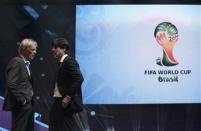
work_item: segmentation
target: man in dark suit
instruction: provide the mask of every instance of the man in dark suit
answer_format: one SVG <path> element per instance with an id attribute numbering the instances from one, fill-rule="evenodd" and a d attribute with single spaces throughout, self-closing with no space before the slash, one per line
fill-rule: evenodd
<path id="1" fill-rule="evenodd" d="M 73 118 L 73 112 L 70 107 L 69 105 L 70 105 L 72 99 L 76 94 L 81 95 L 81 85 L 83 81 L 83 77 L 80 71 L 79 66 L 75 59 L 69 56 L 66 52 L 69 51 L 70 47 L 69 43 L 66 39 L 62 38 L 58 38 L 53 41 L 52 46 L 52 50 L 53 54 L 59 61 L 59 68 L 57 77 L 57 81 L 56 81 L 53 93 L 54 101 L 53 105 L 50 112 L 49 127 L 49 131 L 73 131 L 72 127 L 74 126 L 75 122 Z"/>
<path id="2" fill-rule="evenodd" d="M 18 50 L 19 56 L 12 58 L 9 62 L 6 68 L 6 95 L 3 107 L 3 110 L 10 111 L 11 111 L 12 115 L 12 131 L 34 131 L 34 112 L 32 107 L 33 101 L 32 103 L 33 91 L 31 76 L 31 72 L 29 68 L 30 61 L 34 58 L 36 54 L 37 44 L 34 40 L 30 39 L 24 39 L 19 45 Z"/>

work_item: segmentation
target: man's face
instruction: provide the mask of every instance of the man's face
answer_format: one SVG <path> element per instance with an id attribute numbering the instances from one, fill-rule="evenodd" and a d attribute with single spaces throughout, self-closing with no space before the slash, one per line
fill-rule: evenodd
<path id="1" fill-rule="evenodd" d="M 36 54 L 37 48 L 35 45 L 32 45 L 28 47 L 26 48 L 28 49 L 24 50 L 24 57 L 28 60 L 33 60 Z"/>
<path id="2" fill-rule="evenodd" d="M 61 58 L 65 53 L 65 49 L 62 49 L 58 47 L 52 47 L 52 52 L 55 58 L 60 59 L 61 59 Z"/>

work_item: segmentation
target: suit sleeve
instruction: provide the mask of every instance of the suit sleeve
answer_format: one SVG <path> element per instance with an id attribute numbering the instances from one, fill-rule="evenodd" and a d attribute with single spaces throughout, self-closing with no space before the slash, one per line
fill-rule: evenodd
<path id="1" fill-rule="evenodd" d="M 6 72 L 6 77 L 7 89 L 10 94 L 15 98 L 18 103 L 22 105 L 26 100 L 22 93 L 20 92 L 22 87 L 25 86 L 25 81 L 23 80 L 21 68 L 22 68 L 20 64 L 20 62 L 15 61 L 11 61 L 8 66 Z"/>
<path id="2" fill-rule="evenodd" d="M 70 76 L 70 82 L 69 86 L 66 91 L 65 94 L 66 92 L 65 96 L 67 95 L 73 97 L 71 96 L 75 95 L 76 91 L 79 91 L 81 87 L 81 85 L 83 81 L 84 80 L 82 75 L 78 64 L 75 59 L 71 58 L 70 58 L 66 61 L 65 66 L 65 70 L 67 71 L 68 75 L 69 78 Z"/>

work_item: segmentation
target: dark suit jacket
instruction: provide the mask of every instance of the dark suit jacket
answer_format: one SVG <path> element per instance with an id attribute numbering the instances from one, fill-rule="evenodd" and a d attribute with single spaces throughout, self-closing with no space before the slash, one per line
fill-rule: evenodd
<path id="1" fill-rule="evenodd" d="M 27 70 L 24 60 L 20 57 L 13 57 L 15 58 L 11 59 L 6 68 L 6 95 L 3 107 L 4 110 L 11 110 L 17 107 L 23 107 L 27 106 L 27 103 L 30 103 L 32 100 L 33 93 L 32 82 Z M 26 103 L 24 103 L 25 101 L 26 99 Z"/>
<path id="2" fill-rule="evenodd" d="M 72 97 L 77 93 L 79 95 L 81 95 L 81 85 L 83 81 L 83 77 L 80 71 L 80 70 L 79 66 L 75 59 L 69 56 L 67 56 L 62 63 L 59 68 L 58 75 L 57 79 L 58 89 L 62 96 L 64 97 L 68 95 L 68 96 Z"/>

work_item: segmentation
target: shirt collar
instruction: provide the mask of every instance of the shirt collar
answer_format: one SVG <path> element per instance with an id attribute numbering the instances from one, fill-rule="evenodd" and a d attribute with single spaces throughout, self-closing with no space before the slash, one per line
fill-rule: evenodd
<path id="1" fill-rule="evenodd" d="M 26 65 L 27 63 L 30 64 L 30 61 L 26 60 L 26 58 L 24 56 L 20 55 L 20 56 L 23 60 Z"/>
<path id="2" fill-rule="evenodd" d="M 65 54 L 64 54 L 60 60 L 61 64 L 64 60 L 64 59 L 69 55 Z"/>

